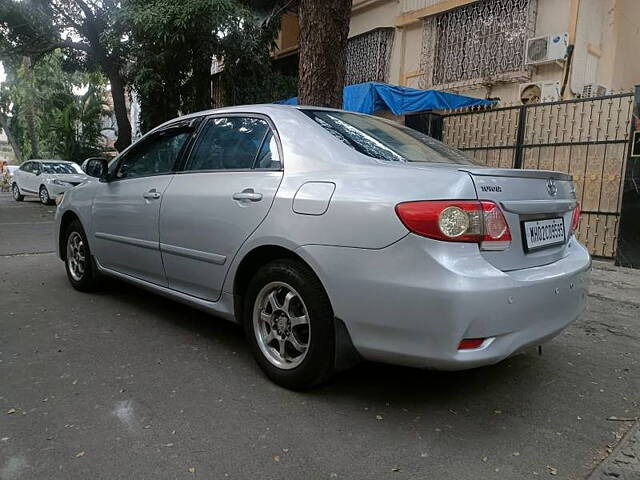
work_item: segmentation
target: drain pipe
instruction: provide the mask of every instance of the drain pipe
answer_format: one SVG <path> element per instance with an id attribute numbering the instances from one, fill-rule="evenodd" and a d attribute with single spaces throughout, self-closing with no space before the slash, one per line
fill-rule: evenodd
<path id="1" fill-rule="evenodd" d="M 580 5 L 580 0 L 571 0 L 570 9 L 569 26 L 568 30 L 569 44 L 567 50 L 567 58 L 566 58 L 562 84 L 560 94 L 561 98 L 565 99 L 566 88 L 568 84 L 570 76 L 570 72 L 572 65 L 573 51 L 574 53 Z M 571 92 L 570 87 L 568 92 Z"/>

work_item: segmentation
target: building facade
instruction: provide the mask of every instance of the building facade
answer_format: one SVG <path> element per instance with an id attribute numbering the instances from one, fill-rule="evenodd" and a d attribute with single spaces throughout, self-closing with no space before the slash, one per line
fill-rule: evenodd
<path id="1" fill-rule="evenodd" d="M 634 51 L 640 43 L 640 29 L 636 21 L 640 16 L 640 3 L 636 0 L 353 0 L 347 60 L 347 84 L 376 81 L 421 88 L 441 89 L 483 98 L 497 98 L 504 102 L 555 100 L 598 95 L 611 91 L 629 90 L 640 81 L 640 62 L 634 61 Z M 297 54 L 298 22 L 295 13 L 285 15 L 274 56 L 279 63 L 293 62 Z"/>
<path id="2" fill-rule="evenodd" d="M 16 159 L 12 148 L 4 131 L 0 130 L 0 162 L 6 161 L 10 164 L 16 163 Z"/>

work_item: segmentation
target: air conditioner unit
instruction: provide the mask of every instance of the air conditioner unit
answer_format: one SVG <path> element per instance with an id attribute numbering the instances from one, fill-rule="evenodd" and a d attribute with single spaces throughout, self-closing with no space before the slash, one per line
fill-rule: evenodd
<path id="1" fill-rule="evenodd" d="M 582 98 L 586 98 L 603 96 L 607 94 L 608 90 L 604 85 L 594 83 L 584 85 L 581 95 Z"/>
<path id="2" fill-rule="evenodd" d="M 546 102 L 551 102 L 560 100 L 560 93 L 561 87 L 560 82 L 537 82 L 521 84 L 520 87 L 520 100 L 522 104 Z"/>
<path id="3" fill-rule="evenodd" d="M 568 33 L 551 34 L 533 38 L 527 40 L 526 49 L 526 59 L 525 63 L 528 65 L 537 65 L 557 62 L 565 59 L 567 53 L 568 43 Z"/>

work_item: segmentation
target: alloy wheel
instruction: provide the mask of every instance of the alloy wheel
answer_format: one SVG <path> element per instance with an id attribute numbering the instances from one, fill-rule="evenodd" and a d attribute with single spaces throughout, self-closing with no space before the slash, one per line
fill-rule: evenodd
<path id="1" fill-rule="evenodd" d="M 281 369 L 292 369 L 301 364 L 308 352 L 311 336 L 311 329 L 308 311 L 300 294 L 286 282 L 270 282 L 261 289 L 256 298 L 253 311 L 253 327 L 259 348 L 270 363 Z"/>
<path id="2" fill-rule="evenodd" d="M 46 204 L 47 204 L 50 202 L 50 198 L 47 190 L 44 187 L 40 189 L 40 197 L 41 203 Z"/>
<path id="3" fill-rule="evenodd" d="M 75 281 L 81 281 L 84 275 L 86 268 L 86 258 L 84 244 L 81 236 L 78 232 L 74 231 L 69 235 L 67 242 L 67 261 L 70 274 Z"/>
<path id="4" fill-rule="evenodd" d="M 17 184 L 14 184 L 12 189 L 13 197 L 17 200 L 20 196 L 20 192 L 18 187 Z"/>

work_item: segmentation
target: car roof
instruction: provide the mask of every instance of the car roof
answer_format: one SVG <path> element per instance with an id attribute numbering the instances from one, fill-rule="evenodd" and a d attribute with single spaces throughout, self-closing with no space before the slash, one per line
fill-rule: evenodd
<path id="1" fill-rule="evenodd" d="M 41 162 L 39 163 L 45 162 L 50 163 L 48 162 L 63 163 L 70 165 L 72 165 L 76 162 L 71 162 L 68 160 L 58 160 L 54 158 L 33 158 L 30 160 L 26 160 L 28 161 L 23 163 L 32 162 Z"/>
<path id="2" fill-rule="evenodd" d="M 151 131 L 153 131 L 178 121 L 210 115 L 225 113 L 252 113 L 268 115 L 270 113 L 281 111 L 287 111 L 307 109 L 341 112 L 345 112 L 345 110 L 307 105 L 294 105 L 272 104 L 249 104 L 247 105 L 238 105 L 205 110 L 184 115 L 170 120 L 153 128 Z"/>
<path id="3" fill-rule="evenodd" d="M 32 159 L 28 161 L 43 162 L 53 162 L 57 163 L 72 164 L 76 162 L 62 160 L 54 159 Z"/>

